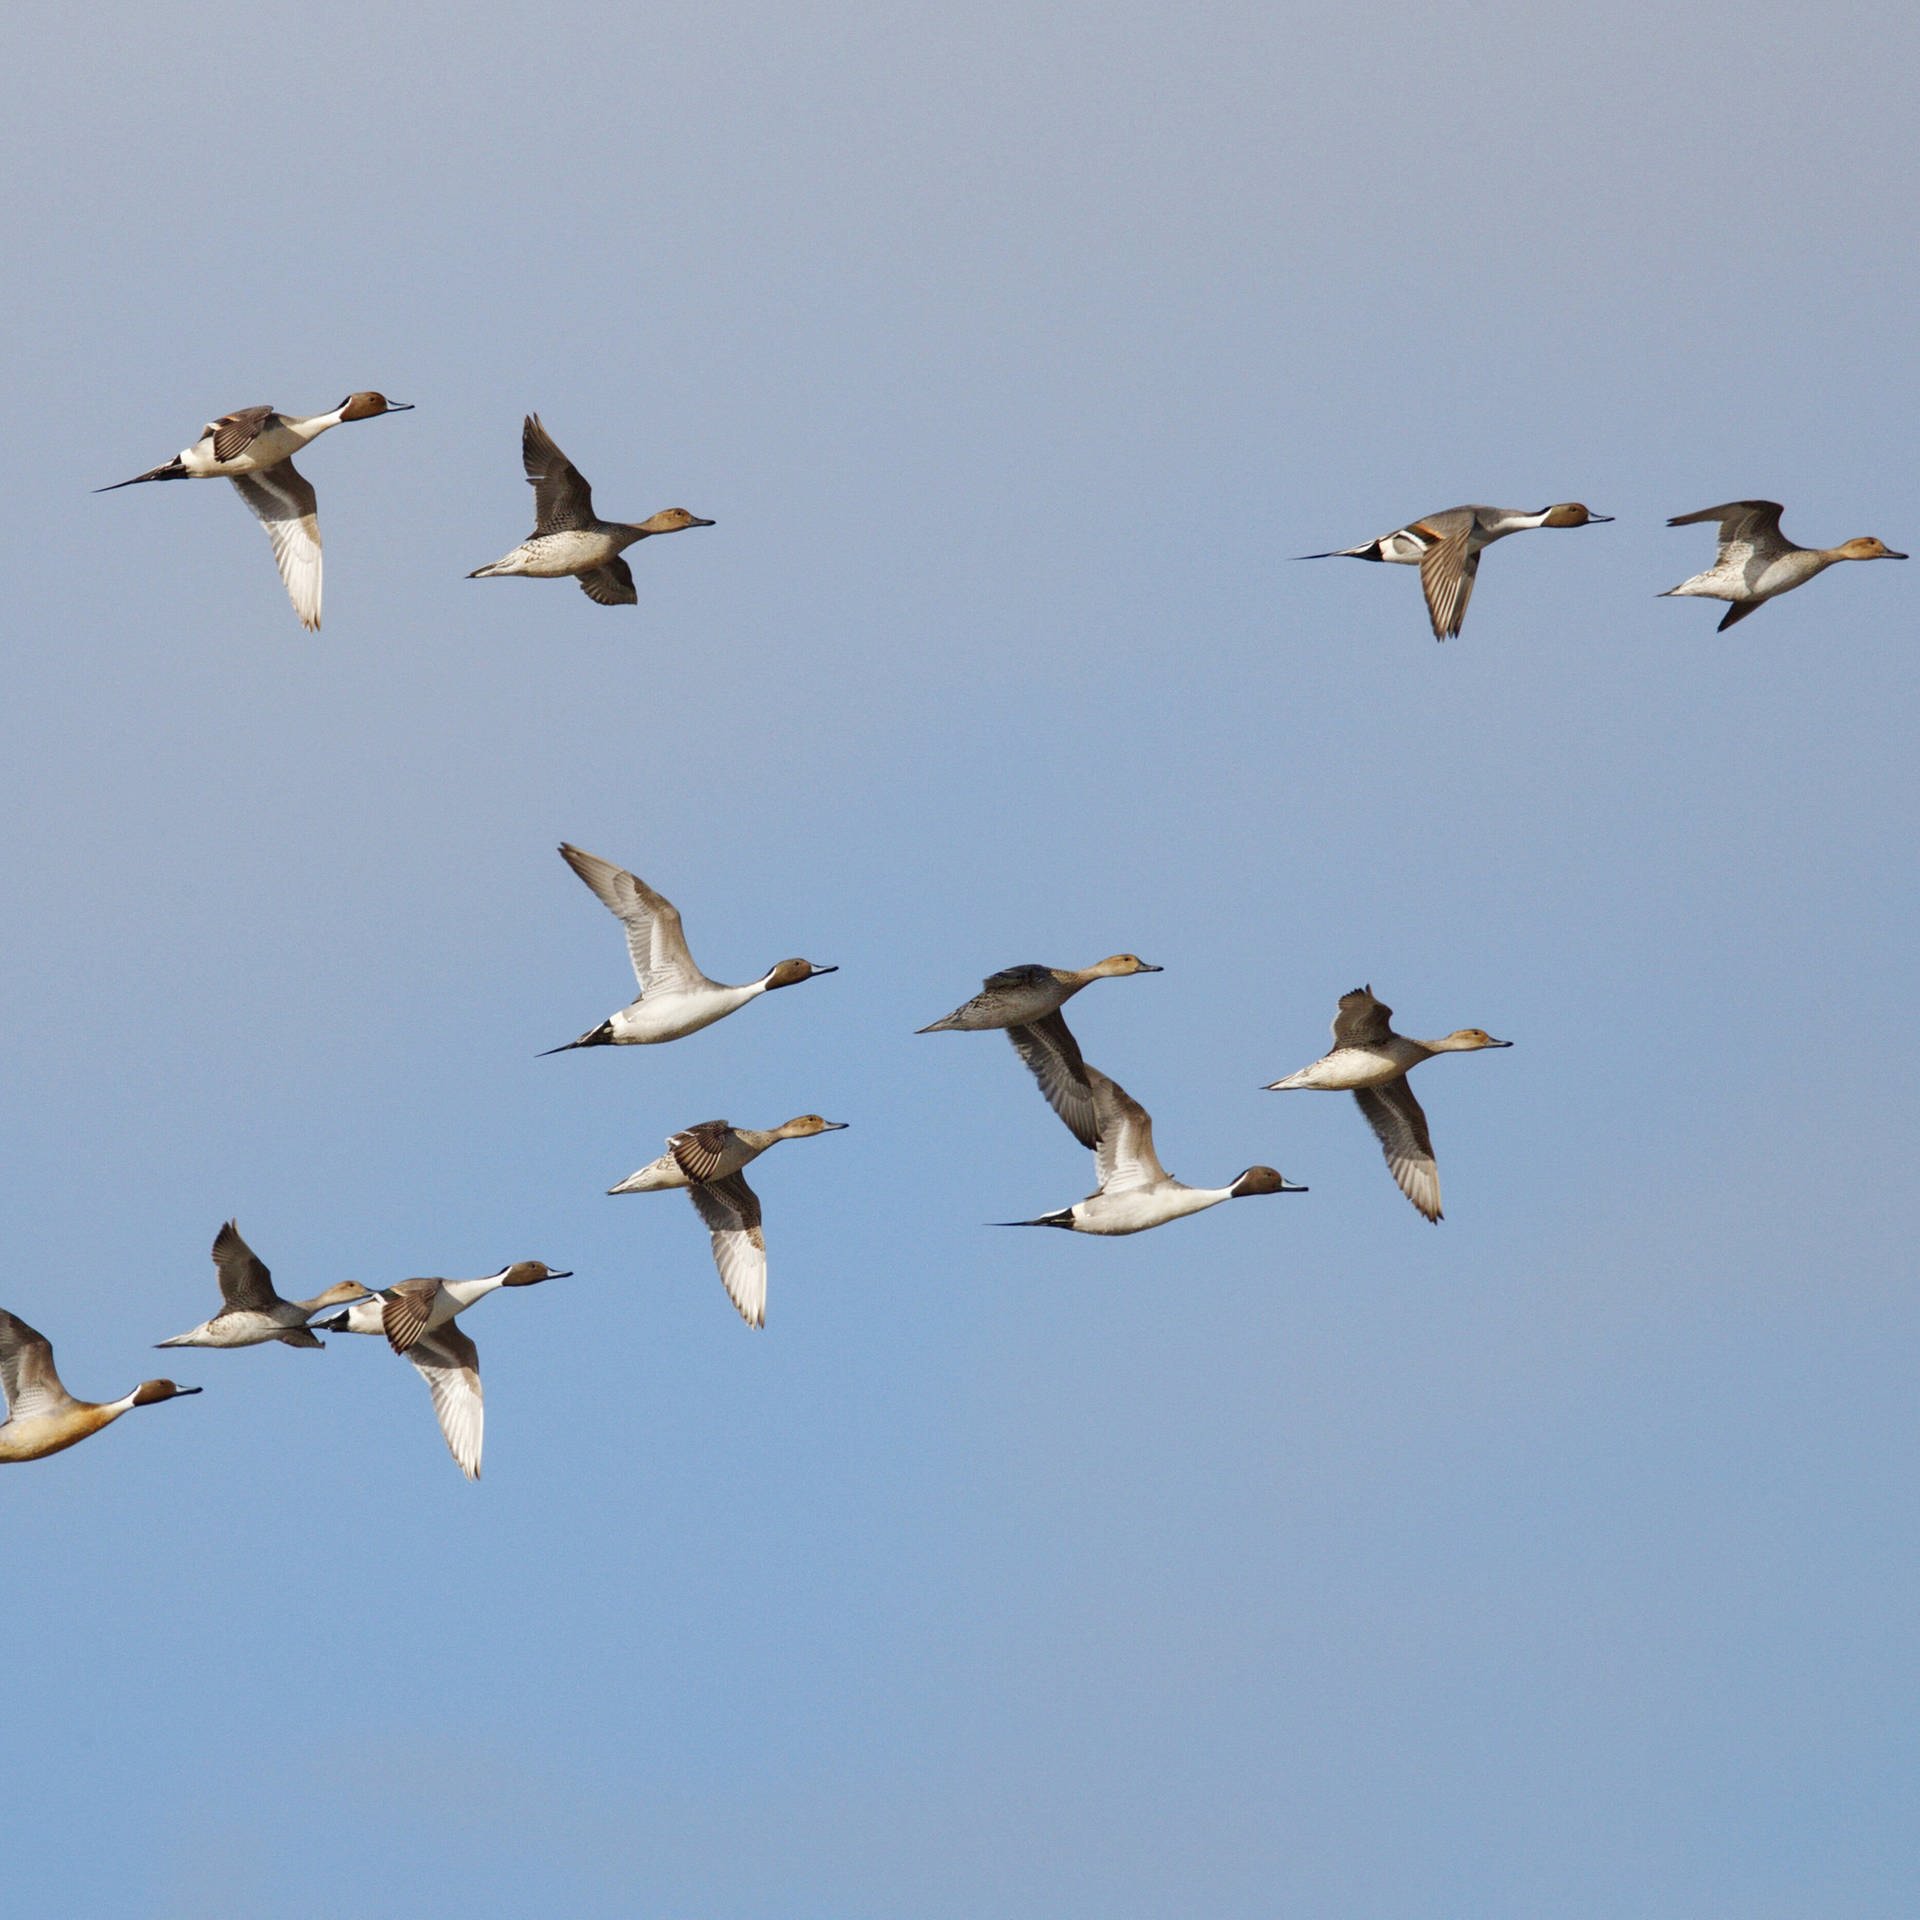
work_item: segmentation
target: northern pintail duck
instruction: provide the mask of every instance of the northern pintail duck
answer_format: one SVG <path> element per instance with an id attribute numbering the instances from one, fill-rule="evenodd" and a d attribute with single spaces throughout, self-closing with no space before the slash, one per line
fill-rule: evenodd
<path id="1" fill-rule="evenodd" d="M 1116 954 L 1085 968 L 1069 969 L 1032 964 L 1016 965 L 991 974 L 983 982 L 983 990 L 945 1017 L 916 1031 L 921 1033 L 1007 1029 L 1033 1022 L 1059 1010 L 1070 997 L 1095 980 L 1163 971 L 1132 954 Z"/>
<path id="2" fill-rule="evenodd" d="M 740 1171 L 774 1143 L 843 1129 L 849 1124 L 830 1122 L 818 1115 L 804 1115 L 769 1130 L 737 1128 L 724 1121 L 704 1122 L 668 1137 L 666 1153 L 608 1190 L 610 1195 L 684 1189 L 709 1230 L 715 1264 L 730 1299 L 750 1327 L 764 1326 L 767 1268 L 760 1202 Z"/>
<path id="3" fill-rule="evenodd" d="M 579 1038 L 547 1053 L 600 1045 L 657 1044 L 681 1038 L 713 1024 L 760 995 L 838 970 L 800 958 L 783 959 L 757 981 L 735 986 L 709 980 L 691 958 L 678 908 L 635 875 L 564 842 L 558 850 L 571 868 L 626 928 L 629 954 L 641 991 L 640 997 Z"/>
<path id="4" fill-rule="evenodd" d="M 1437 1054 L 1510 1047 L 1479 1028 L 1462 1029 L 1426 1042 L 1395 1034 L 1390 1028 L 1391 1009 L 1373 996 L 1370 986 L 1342 995 L 1332 1029 L 1333 1050 L 1308 1066 L 1268 1086 L 1268 1090 L 1350 1090 L 1378 1138 L 1395 1181 L 1417 1210 L 1432 1223 L 1442 1219 L 1439 1178 L 1426 1117 L 1406 1079 L 1412 1068 Z"/>
<path id="5" fill-rule="evenodd" d="M 477 1346 L 454 1319 L 477 1301 L 499 1288 L 527 1286 L 570 1275 L 569 1270 L 552 1270 L 539 1261 L 516 1262 L 496 1274 L 473 1280 L 416 1277 L 370 1295 L 318 1324 L 327 1331 L 385 1335 L 393 1351 L 409 1360 L 426 1382 L 443 1436 L 453 1458 L 470 1481 L 481 1477 L 484 1412 Z"/>
<path id="6" fill-rule="evenodd" d="M 313 416 L 286 416 L 265 405 L 240 409 L 207 424 L 199 440 L 164 464 L 99 492 L 144 482 L 192 478 L 228 478 L 267 531 L 283 582 L 303 627 L 314 632 L 321 625 L 322 557 L 315 490 L 292 464 L 291 456 L 325 431 L 344 422 L 374 417 L 388 412 L 411 410 L 411 404 L 391 402 L 378 392 L 354 392 L 334 410 Z"/>
<path id="7" fill-rule="evenodd" d="M 546 578 L 574 576 L 589 598 L 602 605 L 638 604 L 631 568 L 621 556 L 625 548 L 646 537 L 716 524 L 680 508 L 663 509 L 639 524 L 603 521 L 594 514 L 589 484 L 565 456 L 534 413 L 523 422 L 523 465 L 536 495 L 536 523 L 533 535 L 499 560 L 469 573 L 468 578 L 523 576 Z"/>
<path id="8" fill-rule="evenodd" d="M 1566 502 L 1533 511 L 1474 505 L 1456 507 L 1426 516 L 1358 547 L 1306 555 L 1301 558 L 1353 557 L 1371 561 L 1418 565 L 1435 638 L 1442 641 L 1459 634 L 1477 573 L 1481 552 L 1494 541 L 1516 532 L 1543 527 L 1567 528 L 1609 522 L 1613 517 L 1594 514 L 1578 502 Z"/>
<path id="9" fill-rule="evenodd" d="M 320 1348 L 325 1345 L 308 1329 L 308 1321 L 320 1310 L 367 1297 L 368 1289 L 355 1281 L 338 1282 L 308 1300 L 283 1300 L 272 1284 L 271 1274 L 242 1237 L 232 1219 L 220 1228 L 212 1244 L 212 1255 L 224 1304 L 218 1315 L 183 1334 L 155 1344 L 160 1347 L 239 1347 L 276 1341 L 295 1347 Z"/>
<path id="10" fill-rule="evenodd" d="M 1873 537 L 1859 537 L 1830 549 L 1807 549 L 1790 542 L 1780 530 L 1781 504 L 1757 500 L 1730 503 L 1669 519 L 1668 526 L 1718 522 L 1718 543 L 1714 566 L 1656 597 L 1706 597 L 1733 602 L 1716 631 L 1724 631 L 1770 599 L 1805 583 L 1834 563 L 1842 561 L 1909 558 Z"/>
<path id="11" fill-rule="evenodd" d="M 163 1379 L 146 1380 L 121 1400 L 91 1404 L 72 1397 L 57 1374 L 50 1341 L 10 1312 L 0 1311 L 0 1388 L 4 1393 L 10 1416 L 0 1424 L 0 1464 L 40 1459 L 81 1442 L 134 1408 L 202 1391 Z"/>
<path id="12" fill-rule="evenodd" d="M 1098 1191 L 1069 1207 L 1030 1220 L 1000 1224 L 1056 1227 L 1089 1234 L 1117 1237 L 1149 1229 L 1235 1198 L 1307 1190 L 1266 1165 L 1251 1166 L 1221 1188 L 1193 1188 L 1168 1174 L 1155 1153 L 1150 1114 L 1112 1079 L 1086 1064 L 1061 1015 L 1056 1011 L 1039 1022 L 1010 1029 L 1010 1037 L 1052 1106 L 1079 1140 L 1095 1153 Z"/>

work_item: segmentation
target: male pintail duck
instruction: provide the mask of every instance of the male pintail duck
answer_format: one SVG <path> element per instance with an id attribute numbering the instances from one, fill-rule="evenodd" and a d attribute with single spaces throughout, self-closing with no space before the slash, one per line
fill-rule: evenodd
<path id="1" fill-rule="evenodd" d="M 1250 1166 L 1224 1188 L 1193 1188 L 1167 1174 L 1156 1153 L 1149 1113 L 1113 1080 L 1085 1063 L 1058 1011 L 1039 1022 L 1010 1029 L 1010 1037 L 1052 1106 L 1075 1135 L 1095 1152 L 1098 1190 L 1070 1207 L 1025 1221 L 998 1224 L 1049 1226 L 1112 1237 L 1143 1231 L 1238 1197 L 1307 1190 L 1266 1165 Z"/>
<path id="2" fill-rule="evenodd" d="M 621 556 L 625 548 L 646 537 L 716 524 L 680 508 L 664 509 L 640 524 L 599 520 L 593 510 L 590 486 L 551 438 L 536 413 L 523 422 L 523 465 L 536 494 L 536 526 L 530 537 L 498 561 L 473 571 L 467 578 L 526 576 L 543 578 L 574 577 L 589 598 L 602 605 L 638 604 L 631 568 Z"/>
<path id="3" fill-rule="evenodd" d="M 285 587 L 304 628 L 315 632 L 321 625 L 322 557 L 315 490 L 292 464 L 291 456 L 325 431 L 341 423 L 412 409 L 410 404 L 394 403 L 375 391 L 353 393 L 331 412 L 305 417 L 284 415 L 265 405 L 240 409 L 207 424 L 199 440 L 164 464 L 99 492 L 144 482 L 206 477 L 231 479 L 244 502 L 266 528 Z"/>
<path id="4" fill-rule="evenodd" d="M 1006 968 L 985 978 L 982 991 L 945 1017 L 916 1031 L 921 1033 L 1007 1029 L 1035 1022 L 1056 1011 L 1084 987 L 1097 979 L 1163 971 L 1132 954 L 1114 954 L 1086 968 L 1070 969 L 1028 964 Z"/>
<path id="5" fill-rule="evenodd" d="M 1668 526 L 1718 522 L 1718 544 L 1714 566 L 1656 597 L 1695 596 L 1733 602 L 1716 630 L 1723 631 L 1757 609 L 1764 602 L 1805 583 L 1837 561 L 1909 558 L 1873 537 L 1854 538 L 1832 549 L 1803 549 L 1787 539 L 1780 530 L 1781 504 L 1767 501 L 1741 501 L 1670 518 Z"/>
<path id="6" fill-rule="evenodd" d="M 1435 639 L 1444 641 L 1460 632 L 1484 547 L 1509 534 L 1542 527 L 1566 528 L 1609 522 L 1613 517 L 1593 514 L 1581 503 L 1567 501 L 1534 512 L 1474 505 L 1457 507 L 1424 517 L 1358 547 L 1300 556 L 1304 558 L 1353 557 L 1372 561 L 1418 565 Z"/>
<path id="7" fill-rule="evenodd" d="M 1406 1079 L 1411 1069 L 1435 1054 L 1510 1047 L 1478 1028 L 1460 1029 L 1438 1039 L 1422 1041 L 1395 1034 L 1390 1028 L 1391 1009 L 1373 996 L 1370 986 L 1342 995 L 1332 1029 L 1334 1049 L 1314 1063 L 1268 1086 L 1267 1090 L 1351 1090 L 1378 1138 L 1395 1181 L 1406 1196 L 1431 1223 L 1441 1220 L 1440 1185 L 1426 1117 Z"/>
<path id="8" fill-rule="evenodd" d="M 385 1335 L 393 1351 L 409 1360 L 427 1383 L 441 1430 L 453 1458 L 470 1481 L 480 1479 L 484 1415 L 477 1346 L 453 1321 L 477 1300 L 502 1287 L 521 1287 L 571 1275 L 569 1270 L 552 1270 L 539 1261 L 516 1262 L 496 1274 L 473 1280 L 414 1278 L 368 1296 L 318 1324 L 327 1331 Z"/>
<path id="9" fill-rule="evenodd" d="M 708 979 L 691 958 L 678 908 L 634 874 L 564 842 L 558 850 L 571 868 L 626 928 L 629 955 L 641 989 L 640 997 L 579 1038 L 547 1053 L 600 1045 L 655 1044 L 678 1039 L 713 1024 L 760 995 L 838 970 L 799 958 L 783 959 L 756 981 L 733 987 Z"/>
<path id="10" fill-rule="evenodd" d="M 284 1300 L 273 1287 L 270 1272 L 239 1234 L 236 1221 L 229 1220 L 218 1230 L 211 1251 L 224 1304 L 218 1315 L 183 1334 L 155 1344 L 159 1347 L 239 1347 L 276 1341 L 295 1347 L 321 1348 L 325 1345 L 307 1327 L 312 1315 L 326 1308 L 367 1297 L 368 1289 L 354 1281 L 339 1282 L 308 1300 Z"/>
<path id="11" fill-rule="evenodd" d="M 804 1115 L 771 1130 L 737 1128 L 724 1121 L 704 1122 L 668 1137 L 666 1154 L 607 1190 L 611 1195 L 685 1189 L 709 1230 L 714 1261 L 730 1299 L 751 1328 L 764 1326 L 767 1271 L 760 1202 L 740 1171 L 774 1143 L 843 1129 L 849 1124 L 829 1122 L 817 1115 Z"/>
<path id="12" fill-rule="evenodd" d="M 0 1383 L 10 1415 L 0 1426 L 0 1464 L 39 1459 L 77 1444 L 134 1408 L 202 1391 L 163 1379 L 144 1381 L 123 1399 L 106 1403 L 87 1403 L 69 1395 L 56 1372 L 50 1341 L 13 1314 L 0 1310 Z"/>

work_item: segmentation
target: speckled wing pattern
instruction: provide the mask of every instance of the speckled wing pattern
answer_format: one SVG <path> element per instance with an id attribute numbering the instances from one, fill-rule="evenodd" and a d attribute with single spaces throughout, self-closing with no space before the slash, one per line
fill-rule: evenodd
<path id="1" fill-rule="evenodd" d="M 1084 1147 L 1095 1148 L 1098 1137 L 1094 1098 L 1081 1050 L 1058 1010 L 1039 1021 L 1006 1029 L 1010 1042 L 1037 1082 L 1046 1100 Z"/>
<path id="2" fill-rule="evenodd" d="M 1378 1087 L 1356 1090 L 1354 1097 L 1378 1138 L 1395 1181 L 1407 1197 L 1430 1223 L 1441 1220 L 1440 1184 L 1426 1117 L 1405 1076 Z"/>
<path id="3" fill-rule="evenodd" d="M 262 1311 L 279 1304 L 279 1297 L 272 1284 L 270 1271 L 242 1238 L 235 1222 L 230 1220 L 220 1228 L 212 1245 L 212 1256 L 225 1307 L 230 1311 Z"/>

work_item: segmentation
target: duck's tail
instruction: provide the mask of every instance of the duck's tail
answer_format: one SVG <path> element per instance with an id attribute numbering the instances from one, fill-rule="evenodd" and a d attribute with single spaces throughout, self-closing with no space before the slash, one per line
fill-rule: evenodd
<path id="1" fill-rule="evenodd" d="M 176 455 L 169 462 L 124 481 L 94 490 L 96 493 L 115 490 L 127 486 L 145 482 L 173 480 L 189 477 L 180 457 Z"/>
<path id="2" fill-rule="evenodd" d="M 559 1052 L 600 1045 L 613 1044 L 611 1020 L 604 1022 L 597 1028 L 562 1046 L 542 1051 L 537 1057 L 548 1057 Z"/>
<path id="3" fill-rule="evenodd" d="M 1072 1229 L 1072 1209 L 1068 1208 L 1029 1220 L 1013 1222 L 990 1223 L 999 1226 L 1045 1226 Z"/>

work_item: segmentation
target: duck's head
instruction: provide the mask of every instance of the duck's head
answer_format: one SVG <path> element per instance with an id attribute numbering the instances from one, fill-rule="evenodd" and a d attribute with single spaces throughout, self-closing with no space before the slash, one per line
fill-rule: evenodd
<path id="1" fill-rule="evenodd" d="M 1245 1170 L 1232 1184 L 1229 1190 L 1230 1197 L 1239 1197 L 1286 1192 L 1304 1192 L 1308 1190 L 1305 1186 L 1287 1181 L 1277 1169 L 1263 1165 L 1255 1165 Z"/>
<path id="2" fill-rule="evenodd" d="M 374 390 L 351 393 L 341 404 L 338 410 L 343 422 L 370 418 L 387 412 L 413 410 L 412 403 L 396 403 Z"/>
<path id="3" fill-rule="evenodd" d="M 199 1393 L 203 1389 L 196 1387 L 184 1387 L 166 1379 L 153 1379 L 142 1382 L 134 1391 L 131 1402 L 135 1406 L 143 1406 L 158 1403 L 172 1398 Z"/>
<path id="4" fill-rule="evenodd" d="M 1590 524 L 1610 522 L 1614 517 L 1594 514 L 1583 504 L 1576 502 L 1554 504 L 1547 510 L 1542 524 L 1547 527 L 1568 528 Z"/>
<path id="5" fill-rule="evenodd" d="M 1465 1051 L 1512 1047 L 1513 1042 L 1496 1039 L 1481 1028 L 1457 1029 L 1435 1045 L 1435 1050 Z"/>
<path id="6" fill-rule="evenodd" d="M 830 1131 L 845 1130 L 849 1123 L 838 1123 L 829 1121 L 817 1114 L 809 1114 L 792 1118 L 777 1130 L 777 1137 L 787 1139 L 807 1137 Z"/>
<path id="7" fill-rule="evenodd" d="M 553 1270 L 540 1261 L 515 1262 L 506 1269 L 500 1283 L 507 1288 L 537 1284 L 553 1278 L 571 1277 L 571 1270 Z"/>
<path id="8" fill-rule="evenodd" d="M 634 523 L 637 532 L 643 535 L 654 535 L 713 525 L 714 521 L 696 516 L 684 508 L 674 507 L 657 512 L 641 523 Z"/>
<path id="9" fill-rule="evenodd" d="M 1837 557 L 1848 560 L 1907 559 L 1909 555 L 1891 549 L 1876 537 L 1866 536 L 1849 540 L 1837 549 Z"/>
<path id="10" fill-rule="evenodd" d="M 1092 977 L 1121 977 L 1136 974 L 1163 971 L 1162 967 L 1148 963 L 1130 952 L 1108 956 L 1097 963 L 1087 971 Z"/>
<path id="11" fill-rule="evenodd" d="M 818 965 L 803 958 L 790 958 L 777 963 L 766 976 L 766 987 L 769 991 L 790 986 L 820 974 L 830 973 L 838 970 L 837 965 Z"/>

